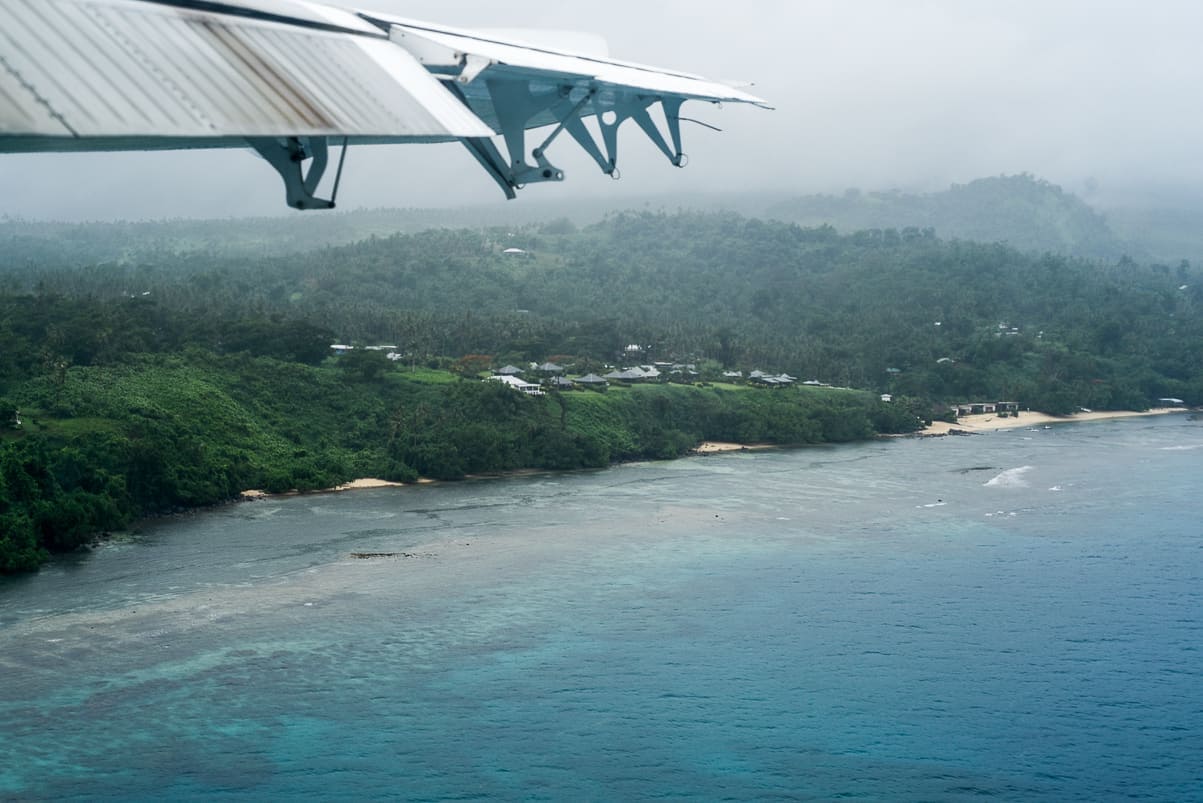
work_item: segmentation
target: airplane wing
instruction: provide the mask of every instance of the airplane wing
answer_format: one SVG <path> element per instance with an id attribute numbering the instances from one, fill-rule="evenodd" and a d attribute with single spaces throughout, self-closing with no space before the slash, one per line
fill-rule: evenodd
<path id="1" fill-rule="evenodd" d="M 361 11 L 361 16 L 381 26 L 398 43 L 434 74 L 445 80 L 473 111 L 503 137 L 509 158 L 504 158 L 490 139 L 464 137 L 462 141 L 510 198 L 526 183 L 563 180 L 563 173 L 548 161 L 546 151 L 559 134 L 566 131 L 597 163 L 603 172 L 617 179 L 617 132 L 624 122 L 632 119 L 675 166 L 684 167 L 688 160 L 682 149 L 680 109 L 686 100 L 747 103 L 769 108 L 762 99 L 730 86 L 689 74 L 530 44 L 515 39 Z M 525 130 L 554 124 L 555 129 L 531 152 L 535 165 L 527 163 Z M 667 139 L 648 111 L 659 103 L 667 130 Z M 600 145 L 583 121 L 592 117 L 602 137 Z"/>
<path id="2" fill-rule="evenodd" d="M 565 130 L 611 175 L 617 174 L 617 128 L 632 118 L 675 163 L 682 166 L 679 108 L 686 99 L 763 103 L 739 90 L 692 76 L 591 56 L 542 48 L 515 40 L 294 0 L 0 0 L 0 152 L 252 147 L 282 175 L 288 203 L 297 208 L 331 208 L 335 202 L 315 196 L 329 159 L 329 144 L 377 143 L 462 141 L 511 199 L 523 184 L 564 179 L 546 159 L 546 148 Z M 531 154 L 535 165 L 526 163 L 525 130 L 546 125 L 557 127 Z M 664 110 L 671 148 L 647 113 L 658 102 Z M 597 118 L 605 154 L 582 121 Z M 500 133 L 510 155 L 504 159 L 491 138 Z"/>

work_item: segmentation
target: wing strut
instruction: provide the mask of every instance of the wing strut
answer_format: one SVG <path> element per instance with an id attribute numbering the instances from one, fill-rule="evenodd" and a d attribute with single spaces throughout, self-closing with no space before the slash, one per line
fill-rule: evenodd
<path id="1" fill-rule="evenodd" d="M 602 165 L 603 171 L 609 173 L 617 166 L 617 131 L 626 120 L 633 119 L 641 129 L 674 166 L 683 167 L 688 164 L 688 156 L 682 152 L 680 109 L 685 99 L 674 97 L 659 98 L 636 95 L 621 94 L 610 104 L 597 107 L 597 118 L 608 157 L 608 165 L 612 170 L 606 170 L 607 165 Z M 661 102 L 672 144 L 671 148 L 647 110 L 658 101 Z"/>
<path id="2" fill-rule="evenodd" d="M 282 138 L 258 137 L 247 139 L 248 144 L 278 172 L 284 182 L 288 206 L 298 209 L 334 209 L 347 149 L 347 140 L 344 138 L 332 194 L 330 199 L 317 198 L 315 194 L 328 164 L 330 158 L 327 137 L 286 137 Z M 303 162 L 313 159 L 307 171 L 302 170 Z"/>
<path id="3" fill-rule="evenodd" d="M 508 200 L 513 200 L 517 198 L 516 191 L 520 187 L 511 180 L 504 159 L 490 138 L 474 137 L 460 140 L 469 151 L 485 169 L 488 174 L 502 189 Z"/>
<path id="4" fill-rule="evenodd" d="M 560 122 L 560 127 L 556 130 L 566 130 L 586 153 L 594 159 L 604 173 L 614 179 L 620 179 L 620 174 L 613 159 L 608 159 L 604 156 L 596 143 L 592 134 L 581 119 L 580 113 L 585 102 L 593 100 L 596 90 L 591 90 L 579 104 L 566 114 L 560 113 L 562 107 L 553 110 Z"/>
<path id="5" fill-rule="evenodd" d="M 629 93 L 599 93 L 598 88 L 589 88 L 574 100 L 581 87 L 562 86 L 557 90 L 533 93 L 527 80 L 493 79 L 485 82 L 509 158 L 505 158 L 491 138 L 460 138 L 464 145 L 502 189 L 508 199 L 514 199 L 518 190 L 528 183 L 563 181 L 564 173 L 547 160 L 546 151 L 559 135 L 566 131 L 597 164 L 604 174 L 618 180 L 618 130 L 626 120 L 632 120 L 675 167 L 686 167 L 689 158 L 682 150 L 680 110 L 686 98 L 651 96 Z M 531 151 L 535 164 L 526 161 L 526 131 L 530 121 L 549 115 L 559 123 L 542 143 Z M 667 139 L 649 113 L 649 109 L 657 103 L 661 103 L 667 127 Z M 601 135 L 600 145 L 582 119 L 587 114 L 595 114 Z M 468 106 L 468 100 L 456 83 L 448 82 L 447 86 Z"/>
<path id="6" fill-rule="evenodd" d="M 462 142 L 500 187 L 509 199 L 515 199 L 517 190 L 530 183 L 564 180 L 564 172 L 548 161 L 546 151 L 562 131 L 567 130 L 596 160 L 602 158 L 580 119 L 581 113 L 593 97 L 594 91 L 590 90 L 574 105 L 571 100 L 572 87 L 563 87 L 553 92 L 531 93 L 527 81 L 491 80 L 486 83 L 509 157 L 508 162 L 491 139 L 485 138 L 461 138 Z M 552 114 L 560 123 L 545 140 L 530 153 L 536 164 L 528 164 L 525 153 L 527 125 L 531 119 L 546 112 Z M 447 87 L 457 93 L 467 103 L 457 85 L 451 84 Z"/>
<path id="7" fill-rule="evenodd" d="M 531 152 L 537 163 L 533 166 L 525 161 L 525 134 L 527 123 L 541 113 L 548 111 L 562 102 L 562 94 L 556 91 L 533 94 L 526 81 L 501 80 L 487 80 L 486 84 L 510 158 L 509 179 L 519 187 L 526 184 L 549 181 L 561 181 L 565 178 L 563 172 L 549 163 L 543 154 L 541 148 Z"/>

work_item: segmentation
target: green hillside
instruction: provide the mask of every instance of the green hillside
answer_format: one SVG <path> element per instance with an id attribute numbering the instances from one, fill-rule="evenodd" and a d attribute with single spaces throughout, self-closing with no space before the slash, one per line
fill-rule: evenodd
<path id="1" fill-rule="evenodd" d="M 143 356 L 104 366 L 71 367 L 11 385 L 0 407 L 6 425 L 19 410 L 20 425 L 0 431 L 0 573 L 33 569 L 53 552 L 68 551 L 88 542 L 97 531 L 123 528 L 139 515 L 217 503 L 253 487 L 274 492 L 328 488 L 357 477 L 458 479 L 470 474 L 529 468 L 560 470 L 604 466 L 615 460 L 677 457 L 706 439 L 802 444 L 859 440 L 880 432 L 909 431 L 919 424 L 911 407 L 886 404 L 864 392 L 804 388 L 781 392 L 741 387 L 651 385 L 529 397 L 498 384 L 435 370 L 404 369 L 382 363 L 372 371 L 350 361 L 314 366 L 238 354 L 224 357 L 193 350 L 181 357 Z"/>

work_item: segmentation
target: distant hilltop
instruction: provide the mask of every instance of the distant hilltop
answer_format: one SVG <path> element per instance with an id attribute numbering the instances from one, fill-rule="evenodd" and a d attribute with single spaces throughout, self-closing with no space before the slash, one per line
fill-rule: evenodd
<path id="1" fill-rule="evenodd" d="M 940 238 L 985 242 L 1003 242 L 1022 251 L 1056 253 L 1093 258 L 1116 259 L 1125 255 L 1137 257 L 1131 244 L 1118 237 L 1109 226 L 1107 219 L 1077 196 L 1052 183 L 1026 174 L 983 178 L 936 193 L 912 194 L 898 191 L 866 192 L 852 188 L 841 195 L 807 195 L 776 203 L 767 210 L 768 217 L 807 226 L 830 225 L 843 233 L 869 229 L 932 229 Z"/>

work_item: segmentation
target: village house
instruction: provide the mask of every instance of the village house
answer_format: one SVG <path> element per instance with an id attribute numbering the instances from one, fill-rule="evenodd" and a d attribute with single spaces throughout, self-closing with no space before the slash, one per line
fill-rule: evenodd
<path id="1" fill-rule="evenodd" d="M 604 388 L 610 383 L 603 377 L 590 373 L 575 380 L 575 384 L 595 388 Z"/>
<path id="2" fill-rule="evenodd" d="M 513 389 L 528 395 L 544 395 L 544 392 L 539 385 L 526 382 L 515 376 L 511 375 L 495 375 L 488 378 L 492 381 L 500 382 Z"/>
<path id="3" fill-rule="evenodd" d="M 749 376 L 749 380 L 755 383 L 771 387 L 779 387 L 792 385 L 796 382 L 796 378 L 784 373 L 777 375 L 770 375 L 760 371 L 753 371 Z"/>
<path id="4" fill-rule="evenodd" d="M 611 371 L 603 376 L 604 380 L 626 382 L 633 382 L 644 381 L 650 377 L 641 367 L 633 367 L 627 369 Z M 659 372 L 655 372 L 655 376 L 659 377 Z"/>

